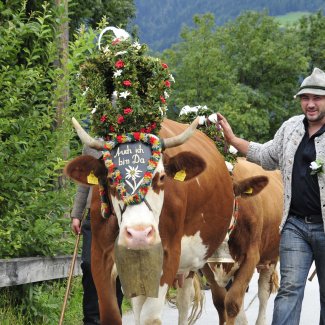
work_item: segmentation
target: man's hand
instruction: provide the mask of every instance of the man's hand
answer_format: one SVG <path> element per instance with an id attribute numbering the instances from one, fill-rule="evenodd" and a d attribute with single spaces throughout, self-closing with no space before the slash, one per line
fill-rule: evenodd
<path id="1" fill-rule="evenodd" d="M 224 136 L 226 141 L 233 146 L 240 152 L 245 155 L 247 155 L 249 144 L 249 142 L 243 139 L 239 138 L 234 134 L 230 125 L 227 121 L 226 118 L 219 113 L 217 113 L 218 121 L 223 130 Z"/>
<path id="2" fill-rule="evenodd" d="M 218 122 L 220 125 L 222 127 L 225 139 L 229 144 L 233 145 L 233 143 L 232 143 L 236 137 L 232 130 L 231 126 L 230 125 L 224 116 L 217 112 Z"/>
<path id="3" fill-rule="evenodd" d="M 71 226 L 72 230 L 76 235 L 81 233 L 81 220 L 77 218 L 72 218 Z"/>

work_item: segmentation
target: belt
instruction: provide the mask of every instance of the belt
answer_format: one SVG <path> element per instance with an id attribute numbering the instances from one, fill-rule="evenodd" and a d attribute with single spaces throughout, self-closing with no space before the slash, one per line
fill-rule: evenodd
<path id="1" fill-rule="evenodd" d="M 296 215 L 299 219 L 303 219 L 305 223 L 323 223 L 323 220 L 322 215 L 317 214 L 317 215 L 302 216 Z"/>

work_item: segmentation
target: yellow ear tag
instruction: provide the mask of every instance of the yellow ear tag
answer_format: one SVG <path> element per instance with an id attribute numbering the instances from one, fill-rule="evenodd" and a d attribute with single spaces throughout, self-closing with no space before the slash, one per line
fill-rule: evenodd
<path id="1" fill-rule="evenodd" d="M 175 174 L 174 179 L 180 181 L 184 181 L 186 177 L 186 173 L 185 170 L 181 170 L 179 171 Z"/>
<path id="2" fill-rule="evenodd" d="M 252 194 L 253 192 L 253 188 L 251 187 L 247 189 L 244 193 L 247 194 Z"/>
<path id="3" fill-rule="evenodd" d="M 88 176 L 87 175 L 87 180 L 88 184 L 90 184 L 97 185 L 98 183 L 98 179 L 94 174 L 92 170 Z"/>

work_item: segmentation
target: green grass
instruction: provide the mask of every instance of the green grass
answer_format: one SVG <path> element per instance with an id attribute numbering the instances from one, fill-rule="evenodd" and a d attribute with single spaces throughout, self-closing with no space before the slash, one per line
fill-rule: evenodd
<path id="1" fill-rule="evenodd" d="M 279 22 L 281 26 L 289 25 L 293 24 L 298 21 L 298 20 L 304 16 L 307 16 L 313 14 L 309 12 L 292 12 L 285 15 L 280 16 L 276 16 L 275 19 Z"/>
<path id="2" fill-rule="evenodd" d="M 47 325 L 58 324 L 61 314 L 66 288 L 66 280 L 58 280 L 56 281 L 49 281 L 41 283 L 37 283 L 30 285 L 2 288 L 0 290 L 0 325 Z M 82 303 L 83 291 L 81 281 L 81 276 L 73 278 L 71 285 L 70 293 L 65 310 L 63 325 L 83 325 Z M 127 312 L 131 310 L 130 302 L 124 298 L 122 308 L 123 313 Z"/>

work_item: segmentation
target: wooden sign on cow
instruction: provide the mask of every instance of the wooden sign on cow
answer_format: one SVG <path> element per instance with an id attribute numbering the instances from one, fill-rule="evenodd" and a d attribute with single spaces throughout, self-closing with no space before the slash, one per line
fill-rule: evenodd
<path id="1" fill-rule="evenodd" d="M 151 155 L 151 148 L 149 145 L 142 142 L 132 142 L 120 144 L 111 151 L 112 160 L 120 172 L 123 180 L 125 184 L 125 188 L 128 194 L 134 194 L 140 185 L 144 175 L 147 169 L 148 161 Z"/>

